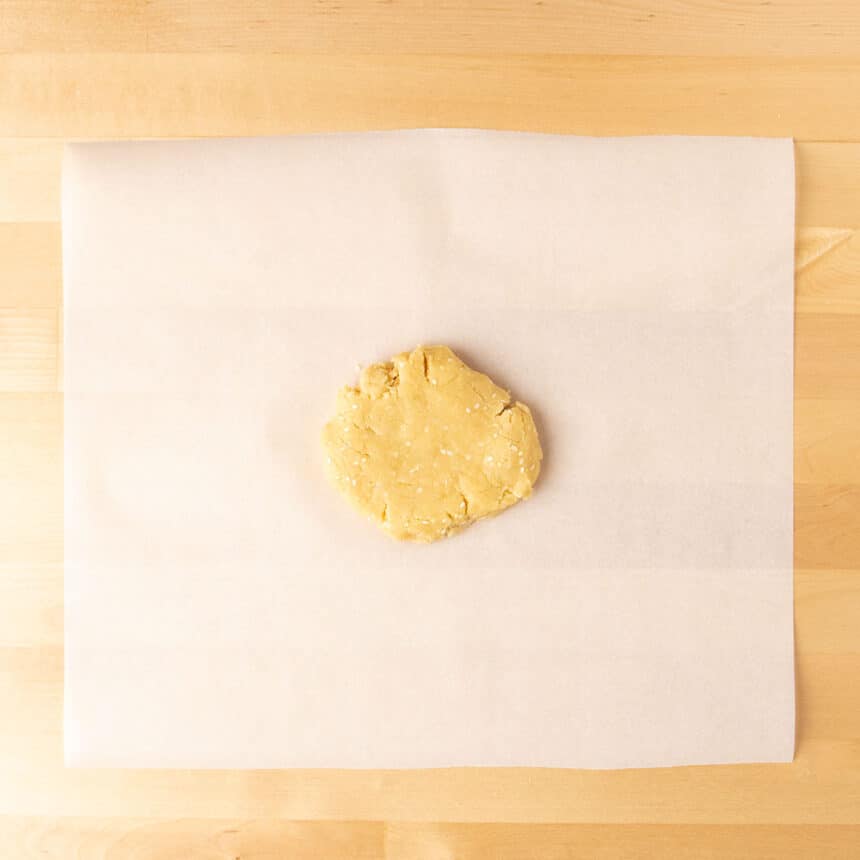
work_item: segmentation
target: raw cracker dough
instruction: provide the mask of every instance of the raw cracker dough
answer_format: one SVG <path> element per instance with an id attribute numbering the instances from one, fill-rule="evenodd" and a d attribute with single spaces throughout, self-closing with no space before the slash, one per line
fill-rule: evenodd
<path id="1" fill-rule="evenodd" d="M 534 421 L 527 406 L 511 400 L 509 393 L 463 363 L 447 346 L 431 346 L 396 355 L 390 362 L 371 365 L 362 371 L 358 388 L 346 387 L 338 395 L 336 416 L 324 427 L 323 441 L 330 478 L 348 499 L 396 539 L 429 542 L 451 534 L 477 520 L 496 513 L 529 496 L 539 473 L 542 454 Z"/>

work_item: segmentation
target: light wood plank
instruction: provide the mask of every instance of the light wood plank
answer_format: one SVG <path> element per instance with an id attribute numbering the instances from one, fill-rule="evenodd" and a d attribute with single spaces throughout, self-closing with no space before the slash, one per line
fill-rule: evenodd
<path id="1" fill-rule="evenodd" d="M 836 314 L 798 313 L 796 317 L 795 328 L 795 397 L 799 399 L 854 399 L 860 396 L 860 315 Z"/>
<path id="2" fill-rule="evenodd" d="M 795 244 L 795 270 L 797 275 L 850 238 L 854 231 L 849 228 L 833 228 L 805 227 L 801 226 L 796 229 Z"/>
<path id="3" fill-rule="evenodd" d="M 7 815 L 193 817 L 222 818 L 283 818 L 317 820 L 371 820 L 626 823 L 688 823 L 857 824 L 860 795 L 860 744 L 856 741 L 807 740 L 800 744 L 794 764 L 746 765 L 610 771 L 458 768 L 420 771 L 344 771 L 340 770 L 236 771 L 83 770 L 62 768 L 60 734 L 39 736 L 36 743 L 17 742 L 11 749 L 0 735 L 4 766 L 0 773 L 0 806 Z"/>
<path id="4" fill-rule="evenodd" d="M 0 565 L 61 564 L 63 559 L 63 520 L 62 495 L 55 490 L 62 478 L 58 469 L 58 474 L 38 478 L 34 476 L 25 481 L 5 481 L 0 496 Z"/>
<path id="5" fill-rule="evenodd" d="M 841 482 L 860 485 L 860 396 L 857 400 L 843 401 L 819 400 L 796 400 L 795 405 L 795 483 L 837 484 Z"/>
<path id="6" fill-rule="evenodd" d="M 57 647 L 17 648 L 0 648 L 0 700 L 12 706 L 0 710 L 0 749 L 4 757 L 15 749 L 22 751 L 36 747 L 46 739 L 58 738 L 62 731 L 62 697 L 63 657 L 62 649 Z"/>
<path id="7" fill-rule="evenodd" d="M 135 858 L 151 860 L 237 860 L 241 858 L 307 860 L 384 860 L 385 825 L 381 822 L 330 822 L 271 820 L 259 821 L 188 819 L 155 820 L 143 818 L 43 818 L 0 817 L 0 855 L 11 860 L 71 860 L 107 860 L 111 858 Z"/>
<path id="8" fill-rule="evenodd" d="M 860 145 L 846 145 L 836 142 L 797 142 L 796 147 L 796 172 L 799 195 L 797 203 L 797 223 L 803 226 L 860 226 L 860 207 L 857 202 L 860 197 Z"/>
<path id="9" fill-rule="evenodd" d="M 860 625 L 856 622 L 860 615 L 860 570 L 818 570 L 796 569 L 795 574 L 795 646 L 798 654 L 811 655 L 818 654 L 829 655 L 860 654 Z"/>
<path id="10" fill-rule="evenodd" d="M 58 223 L 0 223 L 0 307 L 58 308 L 60 302 L 61 284 L 61 261 L 60 228 Z M 5 200 L 7 206 L 13 201 Z"/>
<path id="11" fill-rule="evenodd" d="M 62 457 L 62 401 L 58 394 L 7 393 L 0 393 L 0 566 L 41 563 L 60 563 L 62 559 L 63 476 Z M 0 368 L 3 367 L 4 342 L 0 336 Z M 26 372 L 20 379 L 28 379 Z"/>
<path id="12" fill-rule="evenodd" d="M 0 57 L 0 127 L 5 135 L 17 137 L 146 137 L 281 133 L 435 125 L 488 127 L 588 134 L 647 134 L 664 133 L 790 136 L 807 140 L 860 141 L 860 118 L 856 95 L 860 88 L 860 60 L 818 59 L 735 59 L 500 55 L 496 57 L 408 55 L 338 55 L 322 60 L 312 55 L 286 54 L 14 54 Z"/>
<path id="13" fill-rule="evenodd" d="M 47 468 L 53 473 L 62 463 L 62 430 L 63 408 L 62 397 L 56 393 L 0 393 L 0 477 L 4 480 L 31 479 L 37 474 L 35 470 Z"/>
<path id="14" fill-rule="evenodd" d="M 48 391 L 57 389 L 57 380 L 58 311 L 49 309 L 10 309 L 0 307 L 0 391 Z"/>
<path id="15" fill-rule="evenodd" d="M 52 140 L 21 140 L 0 138 L 0 222 L 36 222 L 58 220 L 62 143 Z M 0 119 L 0 128 L 4 125 Z"/>
<path id="16" fill-rule="evenodd" d="M 817 257 L 809 260 L 796 277 L 796 309 L 798 313 L 860 314 L 860 232 L 832 231 L 823 231 L 818 237 L 821 242 L 828 241 L 832 243 L 829 248 L 822 249 Z M 813 254 L 808 238 L 802 249 L 809 255 Z M 828 240 L 823 236 L 824 232 L 828 233 Z"/>
<path id="17" fill-rule="evenodd" d="M 9 858 L 52 860 L 103 860 L 114 857 L 145 857 L 149 860 L 213 860 L 217 858 L 332 858 L 411 860 L 442 858 L 510 860 L 552 860 L 640 858 L 694 858 L 698 860 L 750 860 L 790 860 L 814 857 L 818 860 L 847 860 L 860 837 L 860 827 L 848 825 L 699 825 L 479 824 L 417 823 L 257 821 L 182 819 L 178 820 L 8 817 L 0 819 L 0 847 Z"/>
<path id="18" fill-rule="evenodd" d="M 1 0 L 0 52 L 40 51 L 261 51 L 338 53 L 388 51 L 395 41 L 400 51 L 443 53 L 552 53 L 723 56 L 857 56 L 860 39 L 860 13 L 852 0 L 825 0 L 812 4 L 802 0 L 748 3 L 737 0 L 627 0 L 611 3 L 594 0 L 494 0 L 455 0 L 429 5 L 419 0 L 373 3 L 362 0 L 292 0 L 246 0 L 242 5 L 228 0 L 149 0 L 145 3 L 110 0 L 40 0 Z"/>
<path id="19" fill-rule="evenodd" d="M 554 860 L 640 858 L 712 860 L 770 860 L 848 860 L 860 837 L 860 827 L 849 825 L 698 825 L 482 824 L 421 823 L 257 821 L 186 819 L 181 820 L 0 817 L 0 847 L 9 858 L 51 860 L 105 860 L 116 857 L 144 857 L 148 860 L 214 860 L 218 858 L 289 858 L 293 860 L 346 857 L 362 860 L 384 857 L 388 860 L 427 860 L 455 858 L 459 860 Z"/>
<path id="20" fill-rule="evenodd" d="M 61 647 L 63 643 L 63 573 L 62 564 L 8 564 L 0 564 L 0 648 L 28 648 Z"/>
<path id="21" fill-rule="evenodd" d="M 795 486 L 795 566 L 809 569 L 837 569 L 841 568 L 860 569 L 860 485 L 802 485 Z"/>
<path id="22" fill-rule="evenodd" d="M 846 684 L 846 679 L 860 677 L 860 658 L 854 655 L 807 656 L 798 653 L 796 663 L 797 728 L 798 744 L 806 743 L 810 739 L 842 740 L 860 743 L 860 693 L 856 684 Z"/>
<path id="23" fill-rule="evenodd" d="M 752 860 L 849 860 L 860 841 L 860 826 L 698 825 L 574 825 L 393 823 L 388 827 L 386 844 L 388 860 L 414 860 L 418 858 L 456 858 L 462 860 L 615 860 L 620 858 L 664 860 Z"/>

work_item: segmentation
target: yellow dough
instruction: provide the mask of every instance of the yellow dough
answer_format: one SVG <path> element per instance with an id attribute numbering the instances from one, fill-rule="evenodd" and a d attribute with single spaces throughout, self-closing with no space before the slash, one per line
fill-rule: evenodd
<path id="1" fill-rule="evenodd" d="M 371 365 L 362 371 L 358 388 L 346 387 L 338 395 L 336 416 L 324 427 L 323 440 L 328 471 L 334 483 L 352 503 L 397 539 L 429 542 L 450 535 L 477 520 L 496 513 L 529 496 L 540 471 L 542 453 L 534 421 L 527 406 L 511 400 L 509 393 L 492 382 L 487 376 L 469 368 L 446 346 L 431 346 L 396 355 L 391 362 Z"/>

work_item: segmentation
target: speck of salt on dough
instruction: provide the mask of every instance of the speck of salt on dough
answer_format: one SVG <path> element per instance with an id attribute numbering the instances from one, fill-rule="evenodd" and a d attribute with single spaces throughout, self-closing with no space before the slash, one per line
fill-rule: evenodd
<path id="1" fill-rule="evenodd" d="M 510 394 L 486 376 L 468 367 L 446 346 L 431 346 L 396 355 L 391 361 L 363 367 L 358 385 L 343 388 L 338 396 L 336 416 L 323 429 L 326 468 L 335 485 L 352 504 L 394 538 L 427 543 L 454 534 L 475 521 L 495 514 L 530 496 L 540 470 L 542 454 L 535 423 L 527 406 L 511 399 Z"/>

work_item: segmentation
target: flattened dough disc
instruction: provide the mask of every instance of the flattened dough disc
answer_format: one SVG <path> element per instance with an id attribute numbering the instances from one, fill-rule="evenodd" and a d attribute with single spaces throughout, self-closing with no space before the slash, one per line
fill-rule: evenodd
<path id="1" fill-rule="evenodd" d="M 324 427 L 323 436 L 327 468 L 333 483 L 353 504 L 397 539 L 428 542 L 453 534 L 476 520 L 498 513 L 530 495 L 540 470 L 542 453 L 535 424 L 528 406 L 511 400 L 510 394 L 484 375 L 468 367 L 447 346 L 431 346 L 396 355 L 390 362 L 371 365 L 363 370 L 358 387 L 345 387 L 338 395 L 336 416 Z"/>

